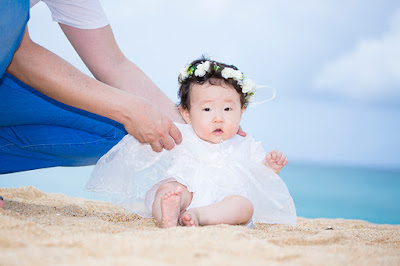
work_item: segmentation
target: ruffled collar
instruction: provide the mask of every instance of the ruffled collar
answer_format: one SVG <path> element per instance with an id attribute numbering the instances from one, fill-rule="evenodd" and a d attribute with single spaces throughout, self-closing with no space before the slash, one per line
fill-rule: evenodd
<path id="1" fill-rule="evenodd" d="M 180 153 L 184 153 L 189 154 L 194 157 L 206 162 L 213 162 L 213 163 L 225 161 L 229 157 L 235 155 L 235 150 L 238 149 L 246 138 L 236 135 L 230 139 L 214 144 L 215 143 L 210 143 L 199 138 L 195 133 L 191 125 L 187 124 L 176 124 L 180 131 L 181 131 L 183 140 L 181 144 L 173 149 L 179 148 L 176 151 Z"/>

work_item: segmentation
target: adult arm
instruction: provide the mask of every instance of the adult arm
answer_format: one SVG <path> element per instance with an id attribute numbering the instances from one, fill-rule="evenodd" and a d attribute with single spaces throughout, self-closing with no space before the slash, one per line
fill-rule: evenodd
<path id="1" fill-rule="evenodd" d="M 181 135 L 179 131 L 168 117 L 160 113 L 148 100 L 123 90 L 114 87 L 92 78 L 84 74 L 67 62 L 61 58 L 33 42 L 29 36 L 28 30 L 26 27 L 20 46 L 15 53 L 7 71 L 12 74 L 25 83 L 31 86 L 46 95 L 65 104 L 107 117 L 123 124 L 128 132 L 141 142 L 150 144 L 155 151 L 161 151 L 163 146 L 167 149 L 172 149 L 175 143 L 181 143 Z"/>
<path id="2" fill-rule="evenodd" d="M 80 29 L 59 23 L 61 28 L 83 61 L 96 79 L 116 88 L 121 89 L 148 100 L 164 114 L 176 122 L 184 123 L 184 122 L 176 106 L 151 80 L 143 71 L 132 62 L 126 58 L 119 48 L 116 42 L 110 25 L 96 29 Z"/>

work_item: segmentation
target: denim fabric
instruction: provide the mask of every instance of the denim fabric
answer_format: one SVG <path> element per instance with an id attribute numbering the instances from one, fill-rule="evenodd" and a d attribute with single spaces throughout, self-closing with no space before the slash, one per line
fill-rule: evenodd
<path id="1" fill-rule="evenodd" d="M 126 133 L 123 125 L 104 117 L 93 114 L 61 103 L 48 97 L 20 81 L 12 75 L 5 73 L 0 82 L 0 173 L 8 173 L 57 166 L 78 166 L 95 164 L 99 158 L 123 138 Z"/>
<path id="2" fill-rule="evenodd" d="M 10 62 L 15 51 L 19 47 L 25 27 L 28 21 L 29 17 L 29 0 L 1 0 L 0 3 L 0 77 L 2 76 Z"/>

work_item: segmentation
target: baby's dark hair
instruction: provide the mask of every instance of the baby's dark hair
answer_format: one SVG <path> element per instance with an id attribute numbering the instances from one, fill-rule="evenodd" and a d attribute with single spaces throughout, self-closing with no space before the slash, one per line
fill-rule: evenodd
<path id="1" fill-rule="evenodd" d="M 203 57 L 190 63 L 187 69 L 188 74 L 184 77 L 180 74 L 178 78 L 179 83 L 180 87 L 179 86 L 178 96 L 180 100 L 178 105 L 185 109 L 190 110 L 190 91 L 194 83 L 195 84 L 201 84 L 208 83 L 212 85 L 221 85 L 223 84 L 233 88 L 239 93 L 242 108 L 247 106 L 247 102 L 241 86 L 235 79 L 231 78 L 225 79 L 222 75 L 222 70 L 226 68 L 231 68 L 235 70 L 239 69 L 233 65 L 229 65 L 215 61 L 210 60 L 204 57 Z M 206 61 L 210 62 L 210 67 L 208 72 L 207 70 L 204 76 L 197 76 L 194 74 L 198 66 Z"/>

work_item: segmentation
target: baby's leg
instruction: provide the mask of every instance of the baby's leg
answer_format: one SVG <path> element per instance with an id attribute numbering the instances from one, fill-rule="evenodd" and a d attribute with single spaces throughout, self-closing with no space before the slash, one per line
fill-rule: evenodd
<path id="1" fill-rule="evenodd" d="M 178 219 L 182 211 L 183 211 L 190 205 L 192 198 L 192 193 L 189 192 L 186 187 L 175 181 L 165 183 L 159 186 L 155 195 L 155 198 L 152 207 L 152 214 L 162 228 L 167 228 L 176 226 L 178 222 Z"/>
<path id="2" fill-rule="evenodd" d="M 238 195 L 226 196 L 222 201 L 221 201 L 214 204 L 202 207 L 190 209 L 184 212 L 180 217 L 180 223 L 186 226 L 210 225 L 221 224 L 229 224 L 233 225 L 238 224 L 244 224 L 250 220 L 253 214 L 253 206 L 251 202 L 245 197 Z"/>

